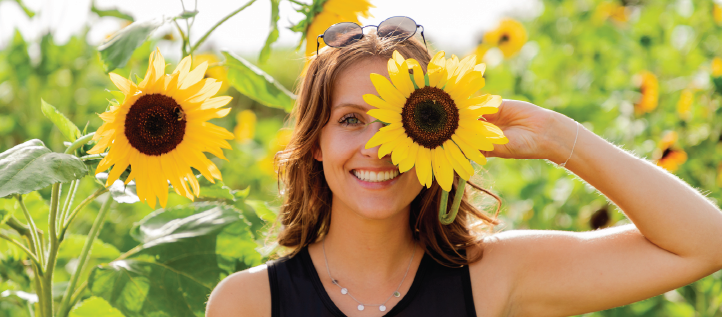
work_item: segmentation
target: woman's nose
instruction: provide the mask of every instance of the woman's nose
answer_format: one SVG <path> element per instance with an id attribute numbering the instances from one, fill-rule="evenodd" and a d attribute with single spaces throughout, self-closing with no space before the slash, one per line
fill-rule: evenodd
<path id="1" fill-rule="evenodd" d="M 373 122 L 367 127 L 364 134 L 363 143 L 361 146 L 360 153 L 365 156 L 371 158 L 375 159 L 379 159 L 378 153 L 380 146 L 373 147 L 367 149 L 366 146 L 367 142 L 378 132 L 380 128 L 384 126 L 381 122 Z M 389 154 L 385 156 L 390 156 Z"/>

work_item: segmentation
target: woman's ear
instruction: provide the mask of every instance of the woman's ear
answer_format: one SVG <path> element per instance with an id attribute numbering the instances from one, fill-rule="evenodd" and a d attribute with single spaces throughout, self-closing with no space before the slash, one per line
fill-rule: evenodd
<path id="1" fill-rule="evenodd" d="M 322 162 L 323 160 L 322 156 L 322 152 L 320 148 L 321 147 L 315 146 L 313 150 L 313 156 L 317 161 Z"/>

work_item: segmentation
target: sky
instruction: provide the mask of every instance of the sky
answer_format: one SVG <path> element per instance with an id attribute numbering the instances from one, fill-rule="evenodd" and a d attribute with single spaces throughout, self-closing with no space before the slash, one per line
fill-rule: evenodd
<path id="1" fill-rule="evenodd" d="M 494 28 L 502 17 L 511 17 L 522 20 L 531 20 L 543 11 L 543 6 L 539 0 L 435 0 L 371 0 L 376 7 L 371 9 L 372 18 L 360 20 L 365 24 L 376 24 L 388 17 L 402 15 L 409 16 L 424 27 L 426 38 L 434 42 L 436 48 L 459 54 L 472 52 L 483 32 Z M 110 17 L 100 18 L 89 11 L 91 0 L 23 0 L 26 6 L 38 13 L 33 19 L 28 18 L 14 1 L 0 1 L 0 50 L 12 39 L 15 29 L 19 30 L 26 40 L 32 42 L 50 30 L 58 44 L 66 43 L 72 35 L 80 33 L 86 26 L 90 27 L 87 39 L 90 44 L 99 45 L 105 37 L 123 27 L 122 20 Z M 270 16 L 270 0 L 258 0 L 246 9 L 230 19 L 214 31 L 207 41 L 207 49 L 228 49 L 242 55 L 258 54 L 269 32 Z M 115 8 L 132 16 L 138 21 L 178 15 L 182 10 L 181 0 L 96 0 L 96 6 L 101 9 Z M 191 43 L 195 42 L 220 19 L 243 5 L 246 1 L 199 0 L 197 4 L 198 14 L 191 33 Z M 296 5 L 282 0 L 280 8 L 280 37 L 274 47 L 296 47 L 301 35 L 287 29 L 304 17 L 295 11 Z M 180 44 L 164 43 L 161 49 L 168 58 L 177 58 L 180 53 Z M 158 29 L 152 36 L 158 37 L 172 31 L 172 27 L 167 25 Z M 195 0 L 184 0 L 185 9 L 193 10 Z M 305 3 L 311 0 L 298 0 Z"/>

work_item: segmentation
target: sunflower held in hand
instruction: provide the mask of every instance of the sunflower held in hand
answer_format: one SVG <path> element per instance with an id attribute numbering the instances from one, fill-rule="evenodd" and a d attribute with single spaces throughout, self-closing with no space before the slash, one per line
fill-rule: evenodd
<path id="1" fill-rule="evenodd" d="M 366 144 L 366 148 L 380 146 L 378 153 L 380 159 L 390 153 L 393 163 L 399 166 L 400 173 L 406 172 L 415 166 L 417 176 L 421 184 L 430 187 L 435 178 L 447 196 L 451 190 L 455 172 L 460 176 L 460 189 L 474 172 L 470 159 L 481 165 L 486 164 L 486 159 L 480 151 L 492 151 L 495 144 L 507 144 L 508 140 L 497 126 L 480 119 L 481 115 L 496 113 L 502 100 L 500 96 L 488 95 L 471 97 L 486 84 L 483 75 L 485 64 L 476 64 L 476 56 L 472 55 L 460 61 L 456 56 L 446 59 L 443 50 L 434 56 L 428 66 L 428 70 L 425 75 L 415 59 L 405 59 L 396 51 L 388 62 L 389 81 L 381 74 L 371 74 L 371 80 L 380 96 L 369 94 L 362 96 L 367 103 L 377 108 L 367 112 L 385 124 Z M 452 207 L 452 220 L 456 215 Z M 462 194 L 457 194 L 459 201 Z"/>

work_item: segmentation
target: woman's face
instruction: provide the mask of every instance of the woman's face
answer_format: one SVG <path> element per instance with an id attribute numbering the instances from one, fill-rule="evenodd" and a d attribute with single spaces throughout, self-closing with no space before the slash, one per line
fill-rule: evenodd
<path id="1" fill-rule="evenodd" d="M 390 155 L 378 159 L 378 147 L 365 149 L 365 144 L 383 125 L 367 114 L 368 110 L 375 109 L 363 100 L 363 94 L 378 94 L 370 79 L 370 73 L 377 73 L 388 77 L 387 64 L 386 60 L 379 58 L 369 58 L 353 64 L 340 73 L 334 85 L 331 105 L 332 109 L 328 123 L 323 127 L 319 142 L 321 148 L 314 153 L 315 158 L 323 163 L 325 178 L 333 194 L 334 209 L 343 208 L 364 218 L 381 220 L 407 212 L 411 202 L 420 192 L 422 187 L 413 169 L 400 175 L 397 167 L 392 164 Z"/>

